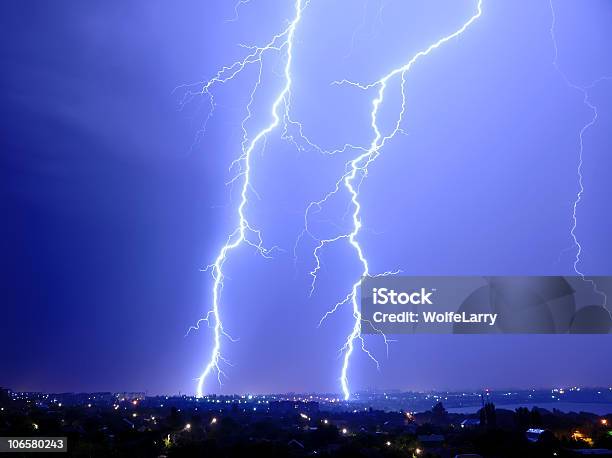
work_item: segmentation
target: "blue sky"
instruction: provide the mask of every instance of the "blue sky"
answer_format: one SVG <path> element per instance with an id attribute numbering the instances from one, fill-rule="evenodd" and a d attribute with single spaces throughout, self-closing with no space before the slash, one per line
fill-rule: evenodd
<path id="1" fill-rule="evenodd" d="M 200 136 L 209 102 L 201 96 L 182 107 L 179 86 L 205 80 L 247 52 L 239 43 L 263 44 L 293 16 L 291 2 L 253 1 L 242 6 L 236 21 L 232 3 L 133 1 L 119 3 L 5 2 L 0 6 L 1 116 L 2 261 L 0 343 L 0 384 L 23 390 L 147 390 L 151 392 L 191 392 L 210 351 L 211 335 L 206 329 L 184 337 L 186 331 L 210 306 L 211 277 L 200 270 L 211 262 L 236 222 L 237 187 L 228 186 L 230 163 L 240 154 L 241 122 L 256 73 L 254 66 L 215 92 L 216 110 Z M 581 92 L 569 87 L 554 67 L 549 1 L 485 2 L 482 17 L 463 35 L 419 61 L 407 76 L 405 130 L 385 148 L 361 187 L 363 229 L 359 237 L 373 272 L 401 269 L 407 275 L 571 274 L 572 270 L 571 208 L 578 189 L 576 170 L 580 130 L 592 117 Z M 342 309 L 319 329 L 319 317 L 344 295 L 360 271 L 353 250 L 342 242 L 321 252 L 323 264 L 315 293 L 309 297 L 314 242 L 305 240 L 292 255 L 307 204 L 331 190 L 350 155 L 323 156 L 309 148 L 299 151 L 275 131 L 253 157 L 252 178 L 259 198 L 251 198 L 246 213 L 262 232 L 266 244 L 283 248 L 270 261 L 244 246 L 228 259 L 222 310 L 226 328 L 238 342 L 224 341 L 224 355 L 231 361 L 223 387 L 208 382 L 207 390 L 229 392 L 338 391 L 339 349 L 352 324 L 349 308 Z M 293 67 L 292 116 L 301 122 L 309 138 L 328 149 L 371 141 L 369 113 L 373 93 L 330 83 L 345 78 L 366 83 L 374 81 L 434 41 L 458 28 L 475 10 L 475 2 L 311 1 L 296 32 Z M 612 373 L 606 357 L 611 348 L 608 336 L 399 336 L 387 356 L 379 337 L 366 338 L 382 365 L 379 372 L 363 354 L 355 354 L 350 372 L 351 386 L 410 389 L 609 384 Z M 612 110 L 612 81 L 605 81 L 588 91 L 600 117 L 584 136 L 584 197 L 578 208 L 577 235 L 584 249 L 580 266 L 587 274 L 611 274 L 610 159 Z M 573 83 L 582 86 L 611 73 L 612 7 L 605 1 L 583 2 L 555 0 L 558 65 Z M 283 53 L 264 60 L 264 83 L 253 104 L 249 132 L 255 132 L 270 121 L 270 104 L 282 83 Z M 313 230 L 323 238 L 347 229 L 346 197 L 341 195 L 312 220 Z M 382 120 L 388 128 L 398 101 L 398 88 L 391 88 Z"/>

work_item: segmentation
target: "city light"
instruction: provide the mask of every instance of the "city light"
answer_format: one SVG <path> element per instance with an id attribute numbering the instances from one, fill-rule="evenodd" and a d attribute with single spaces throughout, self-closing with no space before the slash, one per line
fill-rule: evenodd
<path id="1" fill-rule="evenodd" d="M 271 427 L 280 432 L 295 428 L 301 422 L 300 435 L 318 434 L 316 427 L 306 427 L 310 422 L 315 421 L 326 431 L 331 424 L 342 442 L 359 441 L 362 435 L 370 437 L 372 446 L 380 451 L 381 447 L 389 452 L 396 450 L 408 457 L 419 458 L 428 454 L 419 441 L 411 446 L 395 439 L 398 425 L 406 431 L 414 431 L 414 425 L 407 420 L 423 410 L 416 405 L 431 405 L 432 400 L 444 400 L 450 409 L 460 404 L 476 405 L 482 403 L 478 393 L 447 392 L 431 392 L 381 393 L 359 394 L 360 401 L 376 406 L 378 402 L 384 402 L 389 411 L 364 408 L 354 409 L 352 403 L 338 403 L 337 399 L 322 395 L 302 394 L 260 396 L 253 394 L 250 400 L 244 395 L 211 396 L 206 398 L 197 398 L 178 396 L 167 399 L 167 408 L 172 408 L 179 412 L 193 413 L 196 405 L 202 410 L 208 409 L 209 414 L 203 418 L 203 425 L 209 422 L 209 432 L 214 433 L 221 418 L 215 415 L 224 415 L 227 403 L 235 405 L 241 404 L 240 411 L 249 413 L 255 405 L 269 404 L 265 413 L 258 415 L 243 416 L 244 426 L 255 425 L 264 416 L 271 419 Z M 122 406 L 117 404 L 119 398 L 105 399 L 96 399 L 96 409 L 101 415 L 91 417 L 92 398 L 66 394 L 64 400 L 67 410 L 56 410 L 54 414 L 63 417 L 58 420 L 64 426 L 77 408 L 92 421 L 103 420 L 104 414 L 122 407 L 121 417 L 129 424 L 135 434 L 140 433 L 145 434 L 153 428 L 161 432 L 157 443 L 158 447 L 180 447 L 183 442 L 197 442 L 203 439 L 199 433 L 204 433 L 199 421 L 194 431 L 193 424 L 185 422 L 182 428 L 163 420 L 167 414 L 159 410 L 159 402 L 142 397 L 137 401 L 146 403 L 146 412 L 126 407 L 132 403 L 133 396 Z M 610 427 L 610 416 L 590 416 L 573 428 L 560 433 L 570 437 L 576 447 L 598 447 L 602 439 L 607 440 L 612 434 Z M 471 416 L 462 414 L 469 423 L 449 427 L 446 432 L 455 435 L 459 441 L 469 441 L 472 434 L 465 431 L 478 423 Z M 39 393 L 22 393 L 11 397 L 27 413 L 31 408 L 31 404 L 45 397 Z M 526 400 L 528 393 L 538 399 L 549 399 L 551 389 L 508 393 Z M 368 421 L 374 421 L 377 426 L 370 431 L 360 430 L 354 422 L 356 415 L 368 416 Z M 34 415 L 26 424 L 33 435 L 45 430 Z M 573 414 L 554 412 L 555 422 L 568 420 Z M 526 432 L 528 442 L 533 442 L 530 433 L 542 434 L 546 429 L 531 429 Z M 415 405 L 410 412 L 400 409 L 409 402 Z M 597 395 L 597 389 L 584 389 L 581 391 Z M 556 456 L 563 453 L 557 451 L 551 449 L 549 455 Z M 554 430 L 550 422 L 541 427 Z M 46 407 L 51 409 L 58 404 L 59 398 L 53 405 Z M 288 422 L 288 414 L 293 416 L 293 421 Z M 506 433 L 514 435 L 510 428 Z M 40 408 L 45 408 L 45 403 L 41 403 Z M 332 421 L 327 415 L 334 415 Z M 392 399 L 394 404 L 388 404 Z"/>
<path id="2" fill-rule="evenodd" d="M 581 441 L 586 443 L 591 446 L 593 445 L 593 440 L 592 438 L 577 430 L 571 436 L 573 440 L 577 441 Z"/>

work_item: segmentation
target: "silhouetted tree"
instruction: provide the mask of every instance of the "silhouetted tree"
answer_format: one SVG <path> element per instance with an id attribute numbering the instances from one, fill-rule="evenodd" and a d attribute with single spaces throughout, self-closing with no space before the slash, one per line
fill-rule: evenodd
<path id="1" fill-rule="evenodd" d="M 514 418 L 517 429 L 524 430 L 528 429 L 531 425 L 531 415 L 529 410 L 525 407 L 520 407 L 515 410 Z"/>
<path id="2" fill-rule="evenodd" d="M 480 424 L 487 427 L 487 428 L 491 429 L 495 428 L 497 424 L 496 421 L 496 413 L 494 404 L 491 402 L 487 402 L 484 407 L 479 410 L 480 418 Z"/>
<path id="3" fill-rule="evenodd" d="M 542 422 L 542 417 L 538 409 L 534 407 L 533 409 L 532 407 L 530 418 L 531 416 L 530 422 L 530 426 L 535 427 L 541 427 L 543 423 Z"/>
<path id="4" fill-rule="evenodd" d="M 439 425 L 448 423 L 448 413 L 441 402 L 438 402 L 432 409 L 432 415 L 431 420 L 433 424 Z"/>
<path id="5" fill-rule="evenodd" d="M 173 428 L 175 429 L 180 427 L 181 426 L 180 417 L 178 410 L 176 407 L 172 407 L 171 410 L 168 420 L 169 425 Z"/>

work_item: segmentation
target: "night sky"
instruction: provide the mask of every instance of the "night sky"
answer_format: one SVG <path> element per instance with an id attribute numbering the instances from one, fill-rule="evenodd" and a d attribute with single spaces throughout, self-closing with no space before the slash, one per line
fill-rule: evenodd
<path id="1" fill-rule="evenodd" d="M 234 13 L 233 2 L 134 0 L 124 2 L 28 1 L 7 0 L 0 3 L 0 261 L 0 385 L 18 390 L 191 392 L 209 354 L 212 334 L 206 329 L 184 336 L 210 305 L 211 276 L 201 270 L 212 261 L 236 222 L 238 187 L 225 184 L 233 178 L 228 166 L 240 154 L 241 122 L 257 72 L 254 66 L 215 92 L 217 108 L 204 129 L 209 100 L 198 96 L 183 106 L 184 85 L 207 79 L 246 53 L 239 43 L 263 44 L 293 16 L 292 2 L 253 0 Z M 579 92 L 569 87 L 554 67 L 549 1 L 484 1 L 482 17 L 465 34 L 418 62 L 408 77 L 405 131 L 384 150 L 361 188 L 364 227 L 360 237 L 373 273 L 401 269 L 405 275 L 564 275 L 572 273 L 571 209 L 578 190 L 576 170 L 580 130 L 592 117 Z M 342 243 L 325 250 L 316 292 L 308 297 L 315 242 L 305 239 L 292 254 L 308 202 L 322 198 L 342 172 L 347 156 L 323 156 L 309 148 L 300 151 L 275 131 L 253 157 L 253 185 L 257 192 L 246 210 L 269 246 L 280 246 L 273 259 L 262 259 L 247 245 L 236 250 L 228 262 L 222 309 L 226 329 L 238 342 L 223 341 L 225 355 L 230 362 L 222 388 L 211 378 L 206 391 L 235 392 L 339 391 L 339 349 L 352 325 L 350 310 L 344 308 L 318 329 L 319 317 L 344 295 L 360 271 L 353 251 Z M 345 78 L 365 82 L 374 81 L 440 37 L 456 29 L 475 11 L 475 1 L 312 0 L 296 33 L 292 111 L 312 140 L 331 149 L 350 143 L 365 144 L 371 139 L 369 113 L 372 94 L 330 82 Z M 612 377 L 610 336 L 418 336 L 397 336 L 387 359 L 380 337 L 366 337 L 381 362 L 380 373 L 363 354 L 356 354 L 350 372 L 352 388 L 437 389 L 609 385 Z M 588 90 L 599 119 L 584 135 L 584 194 L 578 210 L 577 235 L 584 249 L 580 267 L 588 274 L 611 275 L 612 218 L 609 200 L 612 190 L 612 79 Z M 554 1 L 560 68 L 574 84 L 586 86 L 601 76 L 612 76 L 612 5 L 606 0 Z M 283 58 L 272 54 L 264 65 L 265 84 L 253 102 L 250 133 L 270 122 L 270 102 L 282 83 Z M 322 238 L 347 227 L 346 200 L 339 200 L 316 216 L 312 227 Z M 390 124 L 399 92 L 394 89 L 382 118 Z"/>

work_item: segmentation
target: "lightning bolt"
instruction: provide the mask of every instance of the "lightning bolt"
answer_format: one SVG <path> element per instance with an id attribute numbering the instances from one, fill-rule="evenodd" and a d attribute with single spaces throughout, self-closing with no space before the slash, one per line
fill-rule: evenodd
<path id="1" fill-rule="evenodd" d="M 243 133 L 240 156 L 231 163 L 230 170 L 239 170 L 229 184 L 241 183 L 240 201 L 236 209 L 237 224 L 227 237 L 213 264 L 207 267 L 213 277 L 211 310 L 188 331 L 197 330 L 204 321 L 213 328 L 213 345 L 208 362 L 197 381 L 197 396 L 202 397 L 205 382 L 211 374 L 216 373 L 219 384 L 224 373 L 221 364 L 230 364 L 221 354 L 221 342 L 223 337 L 234 340 L 225 330 L 220 314 L 221 296 L 224 286 L 224 267 L 230 253 L 243 244 L 249 245 L 266 258 L 275 248 L 265 249 L 261 232 L 249 222 L 246 213 L 250 194 L 258 196 L 251 182 L 252 153 L 256 148 L 264 146 L 268 135 L 280 126 L 282 139 L 290 141 L 301 151 L 305 145 L 321 153 L 331 155 L 356 150 L 359 155 L 346 162 L 344 172 L 330 192 L 307 206 L 304 216 L 304 227 L 294 246 L 294 257 L 302 237 L 308 236 L 317 242 L 313 252 L 315 265 L 311 272 L 310 295 L 314 292 L 321 265 L 322 252 L 328 245 L 347 241 L 354 251 L 361 267 L 361 277 L 354 282 L 345 297 L 324 314 L 319 325 L 343 306 L 350 304 L 352 310 L 353 326 L 340 350 L 342 357 L 340 383 L 344 399 L 349 400 L 351 393 L 348 376 L 351 358 L 356 348 L 360 348 L 378 367 L 380 363 L 367 348 L 362 333 L 362 320 L 358 298 L 358 290 L 364 277 L 395 275 L 399 271 L 389 271 L 377 274 L 371 273 L 368 260 L 359 241 L 359 236 L 363 228 L 360 197 L 360 188 L 369 171 L 369 167 L 380 155 L 387 142 L 404 132 L 401 127 L 406 109 L 406 76 L 417 62 L 448 42 L 457 38 L 482 16 L 482 0 L 477 0 L 475 12 L 456 30 L 413 55 L 405 64 L 393 69 L 376 81 L 364 84 L 345 79 L 334 81 L 334 85 L 348 85 L 366 92 L 374 91 L 370 114 L 370 121 L 373 137 L 369 145 L 361 146 L 349 144 L 332 151 L 325 150 L 310 140 L 305 134 L 302 124 L 290 117 L 292 77 L 291 72 L 295 31 L 310 0 L 294 0 L 295 15 L 285 29 L 263 46 L 242 46 L 249 51 L 246 57 L 220 69 L 211 79 L 193 85 L 187 86 L 183 103 L 200 94 L 209 98 L 210 110 L 202 128 L 215 113 L 214 87 L 230 82 L 253 64 L 258 67 L 258 77 L 252 89 L 241 126 Z M 586 280 L 579 268 L 582 251 L 576 232 L 578 223 L 577 212 L 585 190 L 583 172 L 584 135 L 598 120 L 597 108 L 589 98 L 589 90 L 601 81 L 612 79 L 604 76 L 588 86 L 578 86 L 571 82 L 558 66 L 558 51 L 555 33 L 555 14 L 553 0 L 549 0 L 552 16 L 550 33 L 554 46 L 554 67 L 570 88 L 582 92 L 584 105 L 592 112 L 591 119 L 580 129 L 577 173 L 579 190 L 573 203 L 570 233 L 576 249 L 573 267 L 575 272 L 585 280 L 591 282 L 595 291 L 603 296 L 605 307 L 608 297 L 590 280 Z M 246 125 L 251 118 L 253 101 L 262 79 L 263 57 L 270 52 L 284 52 L 286 61 L 283 74 L 284 84 L 271 104 L 271 121 L 251 138 Z M 309 229 L 309 219 L 313 212 L 319 211 L 339 192 L 346 192 L 349 202 L 347 213 L 351 221 L 351 229 L 329 238 L 318 238 Z M 385 133 L 378 120 L 379 112 L 384 103 L 386 90 L 395 81 L 400 85 L 401 105 L 391 128 Z M 250 0 L 240 0 L 235 7 L 236 18 L 240 7 Z M 381 333 L 387 346 L 389 340 Z"/>
<path id="2" fill-rule="evenodd" d="M 247 4 L 250 3 L 250 0 L 240 0 L 235 4 L 234 9 L 234 17 L 226 21 L 229 22 L 234 22 L 238 20 L 239 14 L 239 10 L 242 6 Z"/>
<path id="3" fill-rule="evenodd" d="M 245 58 L 223 68 L 210 80 L 199 83 L 199 91 L 188 90 L 185 101 L 194 95 L 204 95 L 209 97 L 211 109 L 207 119 L 212 115 L 215 105 L 212 89 L 215 85 L 223 84 L 235 78 L 248 66 L 256 63 L 259 67 L 258 78 L 250 94 L 250 99 L 247 105 L 247 115 L 241 125 L 243 133 L 242 154 L 230 165 L 230 170 L 237 166 L 239 171 L 230 183 L 241 180 L 240 201 L 236 210 L 238 223 L 228 236 L 225 243 L 220 249 L 214 263 L 207 267 L 213 276 L 212 295 L 212 306 L 208 313 L 187 331 L 199 329 L 201 323 L 205 322 L 210 325 L 212 319 L 213 337 L 213 344 L 209 360 L 197 381 L 197 396 L 202 397 L 205 382 L 211 373 L 216 373 L 219 383 L 224 373 L 220 363 L 228 363 L 221 353 L 222 336 L 234 341 L 224 328 L 220 312 L 221 293 L 224 286 L 224 266 L 231 251 L 244 244 L 252 246 L 266 258 L 274 248 L 268 249 L 264 247 L 261 232 L 250 223 L 245 213 L 250 193 L 257 195 L 251 184 L 251 162 L 253 150 L 261 144 L 265 144 L 266 138 L 281 122 L 281 116 L 286 126 L 290 104 L 291 88 L 291 69 L 295 31 L 302 17 L 302 13 L 310 0 L 295 0 L 295 15 L 284 30 L 275 36 L 263 47 L 243 46 L 251 51 Z M 270 106 L 272 119 L 268 125 L 259 131 L 249 141 L 246 123 L 251 117 L 251 108 L 255 94 L 261 82 L 263 56 L 270 51 L 285 50 L 284 85 Z M 248 1 L 240 1 L 236 8 L 243 4 Z M 285 109 L 279 114 L 282 105 Z"/>
<path id="4" fill-rule="evenodd" d="M 586 86 L 580 86 L 572 82 L 561 69 L 558 62 L 558 48 L 555 29 L 556 25 L 556 15 L 553 0 L 549 0 L 551 15 L 550 35 L 554 50 L 553 65 L 556 71 L 561 77 L 567 86 L 572 89 L 581 93 L 583 103 L 591 113 L 591 117 L 581 128 L 578 135 L 579 142 L 577 167 L 576 171 L 578 187 L 578 191 L 572 205 L 572 223 L 570 227 L 570 235 L 574 244 L 576 251 L 573 263 L 573 270 L 578 275 L 586 282 L 590 283 L 595 293 L 601 296 L 603 301 L 603 305 L 612 317 L 612 313 L 607 308 L 607 296 L 603 291 L 599 290 L 593 280 L 585 278 L 585 274 L 579 269 L 583 248 L 576 234 L 578 223 L 577 212 L 585 191 L 583 170 L 584 158 L 584 137 L 587 131 L 593 127 L 596 123 L 598 118 L 598 112 L 597 108 L 591 101 L 589 97 L 589 90 L 593 88 L 602 81 L 612 80 L 612 77 L 603 76 L 599 78 L 592 83 Z"/>
<path id="5" fill-rule="evenodd" d="M 324 315 L 319 324 L 345 304 L 350 303 L 352 307 L 353 327 L 340 351 L 343 357 L 340 381 L 344 399 L 349 400 L 351 392 L 349 385 L 348 375 L 351 357 L 357 345 L 379 368 L 379 363 L 372 353 L 366 348 L 361 326 L 361 315 L 358 299 L 358 290 L 363 277 L 392 275 L 398 271 L 372 275 L 368 261 L 358 240 L 358 236 L 362 228 L 361 213 L 361 204 L 359 198 L 361 184 L 367 176 L 369 166 L 377 159 L 386 143 L 397 135 L 403 133 L 401 127 L 406 107 L 405 86 L 406 76 L 415 63 L 441 46 L 463 34 L 482 14 L 482 0 L 478 0 L 476 12 L 458 29 L 415 54 L 403 65 L 392 70 L 381 78 L 369 84 L 362 84 L 344 79 L 333 83 L 339 85 L 346 84 L 365 91 L 377 89 L 370 114 L 370 123 L 374 136 L 367 148 L 350 145 L 344 147 L 361 150 L 361 154 L 346 163 L 345 172 L 336 183 L 334 188 L 319 201 L 311 202 L 307 207 L 304 218 L 305 226 L 296 243 L 297 244 L 305 234 L 319 242 L 314 251 L 315 267 L 310 274 L 313 278 L 310 291 L 312 295 L 321 265 L 320 253 L 325 246 L 345 239 L 355 251 L 362 268 L 360 279 L 354 283 L 345 298 L 337 303 Z M 346 190 L 350 199 L 352 231 L 327 239 L 318 239 L 313 235 L 308 226 L 309 215 L 313 210 L 318 210 L 342 189 Z M 383 103 L 387 87 L 395 78 L 399 78 L 402 102 L 392 130 L 386 136 L 382 133 L 378 121 L 378 113 Z M 381 333 L 387 346 L 389 341 L 385 335 Z"/>

